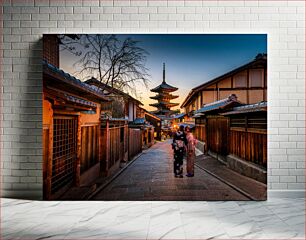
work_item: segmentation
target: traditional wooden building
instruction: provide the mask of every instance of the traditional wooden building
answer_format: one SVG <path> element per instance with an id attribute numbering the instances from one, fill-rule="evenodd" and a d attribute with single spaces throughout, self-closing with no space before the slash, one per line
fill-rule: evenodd
<path id="1" fill-rule="evenodd" d="M 44 67 L 43 72 L 43 163 L 44 199 L 56 199 L 73 186 L 81 186 L 90 185 L 98 176 L 108 176 L 120 167 L 121 163 L 131 159 L 143 149 L 141 140 L 142 134 L 140 130 L 128 128 L 128 122 L 136 119 L 137 110 L 141 104 L 139 101 L 124 93 L 108 86 L 102 86 L 108 97 L 92 81 L 88 84 L 59 69 L 59 50 L 60 38 L 56 35 L 44 35 L 43 42 Z M 77 39 L 77 35 L 68 35 L 73 39 Z"/>
<path id="2" fill-rule="evenodd" d="M 101 105 L 102 119 L 107 119 L 109 123 L 110 129 L 114 129 L 105 137 L 110 137 L 111 144 L 118 147 L 118 143 L 115 143 L 120 135 L 120 139 L 123 144 L 124 141 L 126 147 L 121 146 L 121 149 L 114 147 L 112 151 L 110 152 L 110 156 L 119 156 L 115 162 L 114 167 L 107 172 L 106 171 L 106 175 L 112 174 L 113 170 L 117 169 L 120 163 L 125 163 L 130 160 L 135 156 L 142 151 L 143 146 L 143 142 L 142 140 L 144 132 L 148 132 L 148 129 L 145 130 L 140 128 L 135 128 L 132 123 L 139 117 L 143 115 L 140 109 L 143 104 L 138 100 L 134 98 L 128 94 L 118 89 L 112 87 L 101 82 L 94 78 L 92 78 L 84 82 L 99 89 L 109 98 L 112 99 L 111 104 L 107 103 Z M 120 133 L 115 133 L 116 131 L 120 131 Z M 105 123 L 104 126 L 108 126 Z M 114 137 L 111 137 L 113 133 Z M 115 152 L 119 151 L 119 153 Z"/>
<path id="3" fill-rule="evenodd" d="M 227 165 L 232 169 L 242 174 L 255 179 L 264 183 L 268 182 L 267 181 L 267 106 L 267 102 L 263 101 L 256 104 L 247 105 L 236 107 L 229 111 L 220 114 L 230 119 L 229 124 L 228 148 Z M 246 162 L 250 164 L 245 164 Z"/>
<path id="4" fill-rule="evenodd" d="M 196 131 L 195 135 L 199 138 L 200 142 L 199 148 L 203 147 L 203 152 L 212 156 L 225 164 L 230 168 L 238 172 L 243 175 L 250 177 L 261 182 L 266 183 L 267 171 L 266 173 L 267 163 L 267 102 L 263 101 L 255 104 L 242 104 L 234 94 L 229 97 L 206 105 L 195 112 Z"/>
<path id="5" fill-rule="evenodd" d="M 255 59 L 248 63 L 209 81 L 192 89 L 180 107 L 184 109 L 185 113 L 191 116 L 196 110 L 200 109 L 203 105 L 223 99 L 234 93 L 242 103 L 251 104 L 267 100 L 267 54 L 258 54 Z"/>
<path id="6" fill-rule="evenodd" d="M 161 129 L 162 125 L 162 121 L 161 118 L 156 115 L 151 113 L 147 111 L 145 111 L 144 116 L 147 122 L 154 126 L 154 139 L 159 140 L 160 142 L 161 138 L 162 131 Z"/>
<path id="7" fill-rule="evenodd" d="M 99 144 L 100 134 L 100 118 L 101 104 L 110 101 L 102 92 L 66 73 L 55 66 L 45 61 L 43 65 L 43 166 L 44 188 L 44 199 L 55 199 L 72 186 L 80 186 L 88 184 L 100 175 L 100 166 L 102 159 L 99 158 L 100 150 Z"/>
<path id="8" fill-rule="evenodd" d="M 103 93 L 109 97 L 112 101 L 112 104 L 108 104 L 102 105 L 102 112 L 103 110 L 106 114 L 108 113 L 111 117 L 116 118 L 123 118 L 129 121 L 130 122 L 134 121 L 138 116 L 137 115 L 138 110 L 139 112 L 139 107 L 143 106 L 143 104 L 138 100 L 134 98 L 128 94 L 118 89 L 112 87 L 101 82 L 94 78 L 92 78 L 84 82 L 88 84 L 95 86 L 103 90 Z"/>
<path id="9" fill-rule="evenodd" d="M 157 140 L 161 140 L 161 118 L 154 114 L 141 107 L 138 107 L 137 110 L 137 118 L 142 119 L 143 119 L 147 122 L 154 127 L 154 133 L 153 138 Z"/>
<path id="10" fill-rule="evenodd" d="M 149 123 L 145 118 L 136 118 L 134 121 L 129 124 L 129 128 L 140 129 L 142 132 L 142 138 L 141 140 L 143 149 L 146 149 L 150 147 L 154 144 L 154 126 Z"/>
<path id="11" fill-rule="evenodd" d="M 229 130 L 229 118 L 221 115 L 220 114 L 236 106 L 243 105 L 238 100 L 236 95 L 232 94 L 227 98 L 214 102 L 204 105 L 203 107 L 196 111 L 194 116 L 196 125 L 195 135 L 200 141 L 204 143 L 204 153 L 208 153 L 213 156 L 222 161 L 225 161 L 228 154 L 228 148 L 229 138 L 228 134 Z"/>
<path id="12" fill-rule="evenodd" d="M 171 110 L 171 108 L 180 105 L 177 103 L 172 103 L 171 100 L 179 97 L 170 93 L 178 90 L 178 88 L 172 86 L 166 83 L 165 76 L 165 64 L 163 64 L 163 83 L 158 86 L 150 90 L 153 92 L 157 93 L 157 95 L 149 98 L 157 100 L 159 102 L 152 104 L 149 105 L 155 107 L 159 110 L 154 111 L 153 113 L 159 116 L 169 116 L 174 113 Z"/>

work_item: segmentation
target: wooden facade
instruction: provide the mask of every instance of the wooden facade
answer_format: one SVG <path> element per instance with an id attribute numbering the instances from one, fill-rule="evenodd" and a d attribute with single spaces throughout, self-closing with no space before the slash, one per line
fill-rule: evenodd
<path id="1" fill-rule="evenodd" d="M 218 103 L 212 103 L 196 112 L 196 130 L 195 134 L 198 139 L 204 143 L 204 153 L 208 154 L 223 162 L 228 162 L 228 157 L 233 156 L 241 160 L 241 162 L 246 162 L 263 169 L 267 169 L 267 102 L 262 102 L 247 105 L 236 102 L 235 106 L 229 100 L 227 105 L 221 101 L 216 102 Z M 237 170 L 235 165 L 232 160 L 230 164 L 233 170 Z M 242 169 L 243 167 L 238 168 L 241 174 L 245 174 Z M 259 181 L 265 182 L 265 177 L 260 176 L 261 180 Z M 250 174 L 247 176 L 256 178 L 256 176 Z"/>
<path id="2" fill-rule="evenodd" d="M 208 116 L 207 117 L 207 150 L 211 152 L 216 154 L 216 158 L 224 160 L 228 153 L 229 135 L 228 137 L 229 123 L 229 119 L 226 117 L 221 116 L 217 115 L 210 115 Z"/>
<path id="3" fill-rule="evenodd" d="M 267 120 L 265 111 L 253 110 L 267 102 L 267 54 L 258 54 L 254 60 L 199 86 L 192 89 L 180 107 L 185 109 L 186 116 L 194 117 L 196 126 L 195 135 L 201 144 L 201 148 L 207 153 L 224 162 L 231 156 L 237 157 L 243 161 L 251 163 L 261 167 L 266 168 L 267 164 L 267 147 L 266 130 Z M 224 104 L 227 100 L 228 103 L 233 95 L 237 101 L 236 106 Z M 243 109 L 250 108 L 250 112 L 243 110 L 232 110 L 240 107 Z"/>
<path id="4" fill-rule="evenodd" d="M 237 96 L 233 94 L 227 98 L 208 104 L 204 105 L 204 107 L 195 112 L 195 125 L 196 123 L 195 132 L 195 137 L 204 143 L 204 153 L 210 153 L 218 159 L 225 161 L 227 155 L 229 151 L 228 147 L 229 143 L 229 118 L 225 116 L 221 115 L 221 113 L 225 112 L 233 107 L 243 105 L 238 101 Z"/>
<path id="5" fill-rule="evenodd" d="M 128 129 L 128 121 L 136 120 L 137 110 L 142 103 L 119 90 L 106 86 L 108 96 L 91 82 L 87 84 L 59 69 L 59 50 L 60 38 L 56 35 L 45 35 L 43 41 L 43 54 L 44 58 L 43 69 L 43 193 L 44 199 L 57 199 L 73 186 L 81 187 L 92 184 L 100 176 L 108 176 L 120 167 L 121 163 L 130 160 L 142 151 L 142 131 L 138 129 Z M 69 35 L 74 40 L 78 35 Z"/>
<path id="6" fill-rule="evenodd" d="M 246 64 L 220 76 L 214 79 L 192 89 L 180 107 L 184 109 L 186 114 L 190 114 L 198 110 L 206 104 L 220 100 L 225 98 L 234 93 L 242 103 L 249 104 L 253 104 L 262 101 L 267 101 L 267 54 L 259 54 L 254 60 Z"/>
<path id="7" fill-rule="evenodd" d="M 125 163 L 130 160 L 142 151 L 143 145 L 143 133 L 142 129 L 133 129 L 128 127 L 128 119 L 103 118 L 104 115 L 101 116 L 101 105 L 106 103 L 110 100 L 98 90 L 93 88 L 89 85 L 78 80 L 60 70 L 54 66 L 49 64 L 44 64 L 43 120 L 43 150 L 44 199 L 56 199 L 68 190 L 71 186 L 84 186 L 92 184 L 99 176 L 108 176 L 112 174 L 120 167 L 121 163 Z M 147 143 L 154 133 L 154 127 L 146 132 Z"/>
<path id="8" fill-rule="evenodd" d="M 195 121 L 196 126 L 195 129 L 195 137 L 200 141 L 205 142 L 207 138 L 207 133 L 206 128 L 207 122 L 205 118 L 196 118 Z"/>
<path id="9" fill-rule="evenodd" d="M 99 132 L 101 102 L 106 102 L 109 100 L 100 92 L 92 89 L 89 85 L 85 84 L 57 68 L 57 67 L 45 62 L 43 72 L 43 153 L 44 199 L 55 199 L 72 186 L 80 186 L 88 184 L 99 176 L 100 171 L 99 146 L 100 130 Z"/>
<path id="10" fill-rule="evenodd" d="M 267 106 L 266 102 L 262 102 L 262 103 L 240 107 L 236 108 L 232 111 L 227 112 L 222 115 L 229 117 L 230 121 L 229 138 L 229 153 L 240 158 L 244 160 L 258 165 L 267 168 Z"/>

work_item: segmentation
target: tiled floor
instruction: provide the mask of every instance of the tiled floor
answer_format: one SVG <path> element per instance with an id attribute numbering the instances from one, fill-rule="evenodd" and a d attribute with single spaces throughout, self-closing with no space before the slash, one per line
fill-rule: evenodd
<path id="1" fill-rule="evenodd" d="M 128 201 L 124 202 L 90 201 L 79 202 L 75 201 L 50 202 L 8 199 L 2 198 L 1 203 L 1 224 L 3 239 L 134 239 L 265 239 L 305 239 L 305 199 L 271 199 L 261 202 L 237 202 L 233 201 L 223 202 L 160 202 L 140 201 L 136 202 Z"/>

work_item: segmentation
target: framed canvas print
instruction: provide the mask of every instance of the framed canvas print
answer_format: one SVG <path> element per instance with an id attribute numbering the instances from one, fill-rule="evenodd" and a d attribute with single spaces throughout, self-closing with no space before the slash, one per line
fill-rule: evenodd
<path id="1" fill-rule="evenodd" d="M 43 170 L 44 200 L 156 200 L 160 201 L 227 200 L 267 200 L 267 34 L 45 34 L 43 38 Z"/>

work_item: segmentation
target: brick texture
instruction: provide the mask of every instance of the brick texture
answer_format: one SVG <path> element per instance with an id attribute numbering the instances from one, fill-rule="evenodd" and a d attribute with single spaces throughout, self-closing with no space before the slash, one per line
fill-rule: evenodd
<path id="1" fill-rule="evenodd" d="M 126 0 L 122 1 L 114 0 L 59 1 L 49 0 L 3 0 L 1 7 L 3 22 L 1 52 L 2 58 L 1 116 L 1 176 L 2 196 L 9 197 L 31 195 L 36 198 L 40 198 L 42 194 L 42 79 L 41 71 L 42 33 L 79 33 L 94 32 L 98 33 L 121 32 L 150 32 L 169 33 L 173 32 L 218 33 L 268 33 L 268 96 L 269 104 L 268 185 L 269 190 L 304 190 L 305 186 L 305 114 L 305 10 L 304 1 L 190 1 Z"/>

